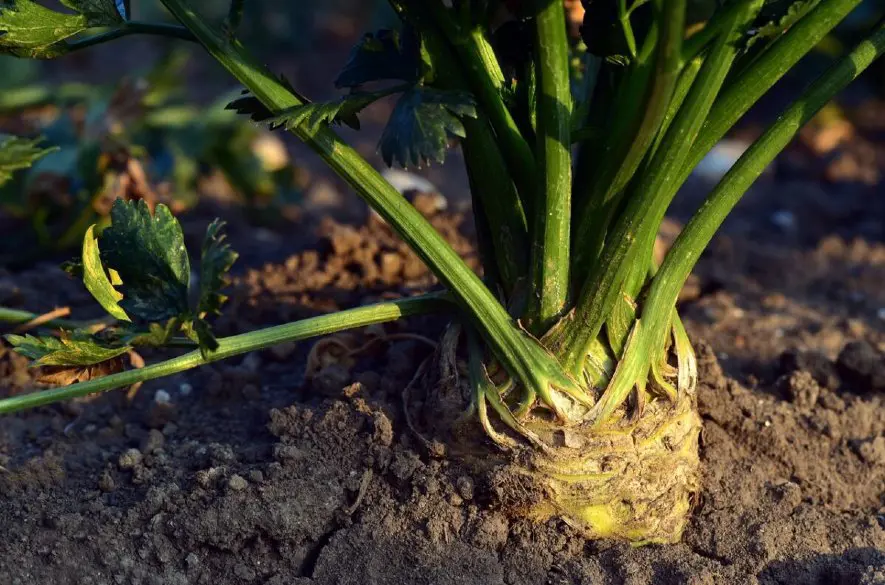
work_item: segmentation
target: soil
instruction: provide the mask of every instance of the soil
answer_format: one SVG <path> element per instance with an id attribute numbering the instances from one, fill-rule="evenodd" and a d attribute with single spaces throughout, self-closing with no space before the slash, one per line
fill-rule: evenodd
<path id="1" fill-rule="evenodd" d="M 304 377 L 310 344 L 284 346 L 145 385 L 130 405 L 121 392 L 91 400 L 48 407 L 6 418 L 0 428 L 0 518 L 6 534 L 0 543 L 0 583 L 29 583 L 433 584 L 652 583 L 885 584 L 885 357 L 885 328 L 875 312 L 885 305 L 885 245 L 811 233 L 814 224 L 797 226 L 803 237 L 766 242 L 748 237 L 741 220 L 762 214 L 776 193 L 791 192 L 773 181 L 753 194 L 713 247 L 683 293 L 682 312 L 697 344 L 701 368 L 703 492 L 682 545 L 636 548 L 612 542 L 588 542 L 560 521 L 541 525 L 507 519 L 490 479 L 425 451 L 404 424 L 399 396 L 432 345 L 420 337 L 397 337 L 405 331 L 435 340 L 446 320 L 440 315 L 338 337 L 345 346 L 367 348 L 350 360 L 332 350 L 319 351 L 319 369 Z M 361 227 L 323 220 L 314 237 L 304 225 L 298 254 L 240 272 L 225 318 L 217 325 L 225 334 L 432 287 L 428 273 L 381 221 L 371 217 Z M 83 315 L 89 298 L 53 268 L 40 266 L 0 278 L 3 302 L 39 310 L 66 303 Z M 438 211 L 430 197 L 415 202 L 475 266 L 464 216 Z M 30 389 L 33 379 L 23 359 L 4 349 L 0 355 L 0 394 Z M 203 210 L 183 222 L 194 244 Z M 234 226 L 234 241 L 249 251 L 248 232 Z M 861 187 L 850 192 L 857 198 L 871 195 Z"/>
<path id="2" fill-rule="evenodd" d="M 703 490 L 681 545 L 634 547 L 614 542 L 588 541 L 560 521 L 540 525 L 506 517 L 491 478 L 428 452 L 406 427 L 400 396 L 447 323 L 441 314 L 337 336 L 333 343 L 285 345 L 144 385 L 130 404 L 122 391 L 83 401 L 50 406 L 0 419 L 0 584 L 450 585 L 681 584 L 885 585 L 885 257 L 885 198 L 865 180 L 882 165 L 874 138 L 855 136 L 842 148 L 820 153 L 797 147 L 745 199 L 714 242 L 683 291 L 680 308 L 699 355 Z M 307 214 L 282 228 L 256 230 L 237 209 L 208 200 L 182 218 L 189 246 L 195 250 L 208 219 L 218 214 L 230 222 L 231 241 L 242 254 L 230 303 L 216 327 L 225 335 L 432 288 L 435 281 L 380 220 L 352 206 L 331 210 L 355 224 Z M 65 304 L 81 319 L 98 314 L 86 291 L 48 262 L 14 274 L 0 268 L 0 305 L 42 311 Z M 439 210 L 438 199 L 427 195 L 414 201 L 475 268 L 469 214 Z M 33 390 L 36 372 L 0 343 L 0 396 Z M 685 189 L 662 233 L 664 241 L 673 237 L 706 188 L 698 180 Z M 439 171 L 434 177 L 458 210 L 458 193 Z"/>

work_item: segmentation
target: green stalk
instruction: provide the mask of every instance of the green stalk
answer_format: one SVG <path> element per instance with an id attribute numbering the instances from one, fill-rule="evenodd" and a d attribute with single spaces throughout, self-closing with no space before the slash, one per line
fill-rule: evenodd
<path id="1" fill-rule="evenodd" d="M 32 321 L 41 315 L 26 311 L 0 307 L 0 323 L 5 323 L 13 325 L 20 325 Z M 53 319 L 41 325 L 43 327 L 56 327 L 70 329 L 76 329 L 96 324 L 96 322 L 84 322 L 65 319 Z"/>
<path id="2" fill-rule="evenodd" d="M 528 233 L 524 207 L 513 181 L 507 179 L 510 175 L 505 160 L 487 116 L 481 113 L 477 119 L 467 118 L 463 120 L 466 136 L 461 142 L 473 198 L 479 202 L 488 225 L 486 245 L 493 251 L 498 275 L 506 293 L 510 294 L 515 283 L 526 276 L 528 271 Z M 467 83 L 458 65 L 456 56 L 439 31 L 424 31 L 423 40 L 432 61 L 431 66 L 436 73 L 434 83 L 445 89 L 467 91 Z M 491 265 L 483 265 L 487 270 L 486 276 L 490 276 Z M 488 249 L 482 252 L 489 259 Z"/>
<path id="3" fill-rule="evenodd" d="M 712 43 L 717 36 L 720 35 L 738 10 L 740 10 L 740 3 L 732 2 L 717 10 L 703 28 L 684 41 L 682 49 L 682 54 L 681 58 L 683 64 L 688 63 L 697 57 L 708 45 Z"/>
<path id="4" fill-rule="evenodd" d="M 549 396 L 551 386 L 572 392 L 579 392 L 576 382 L 566 376 L 556 358 L 544 350 L 538 342 L 523 332 L 491 292 L 423 216 L 412 206 L 362 157 L 326 125 L 313 131 L 301 125 L 291 132 L 306 143 L 386 221 L 449 289 L 481 331 L 497 357 L 514 377 L 543 396 Z M 302 104 L 298 97 L 249 55 L 238 41 L 229 41 L 201 18 L 181 0 L 162 0 L 165 7 L 199 39 L 209 53 L 260 100 L 270 111 L 277 112 Z"/>
<path id="5" fill-rule="evenodd" d="M 673 179 L 682 167 L 689 147 L 694 141 L 737 54 L 736 40 L 762 5 L 762 0 L 743 0 L 742 5 L 744 9 L 733 16 L 725 33 L 721 35 L 705 60 L 694 84 L 651 161 L 639 176 L 622 213 L 608 237 L 599 262 L 584 284 L 574 310 L 560 325 L 557 334 L 563 336 L 554 340 L 569 372 L 575 373 L 581 369 L 586 354 L 621 293 L 634 262 L 641 263 L 642 271 L 648 268 L 648 259 L 637 258 L 637 251 L 648 242 L 649 232 L 656 232 L 664 214 L 679 186 Z"/>
<path id="6" fill-rule="evenodd" d="M 532 150 L 506 106 L 502 94 L 504 76 L 493 51 L 481 30 L 465 31 L 452 17 L 450 10 L 439 0 L 396 0 L 391 3 L 417 23 L 422 30 L 438 30 L 451 46 L 458 58 L 459 68 L 466 78 L 470 90 L 476 97 L 480 106 L 490 119 L 512 177 L 525 201 L 532 202 L 537 188 L 537 165 Z"/>
<path id="7" fill-rule="evenodd" d="M 660 125 L 667 111 L 680 69 L 681 48 L 686 8 L 686 0 L 658 0 L 656 24 L 660 28 L 653 28 L 645 42 L 637 64 L 628 75 L 619 91 L 610 131 L 608 135 L 611 145 L 604 150 L 597 165 L 588 192 L 584 195 L 575 218 L 575 233 L 573 249 L 573 267 L 578 282 L 582 281 L 599 252 L 612 211 L 613 200 L 622 193 L 640 165 L 659 130 Z M 590 165 L 591 161 L 582 158 L 578 165 Z M 637 96 L 646 96 L 642 102 L 633 103 Z M 584 185 L 576 185 L 576 189 L 585 189 Z"/>
<path id="8" fill-rule="evenodd" d="M 525 216 L 513 181 L 507 180 L 508 174 L 506 164 L 497 146 L 494 135 L 485 116 L 475 120 L 464 120 L 466 135 L 462 144 L 471 191 L 474 199 L 480 202 L 483 213 L 488 222 L 495 259 L 505 292 L 510 295 L 518 280 L 526 276 L 528 264 L 528 235 Z"/>
<path id="9" fill-rule="evenodd" d="M 107 391 L 137 383 L 171 375 L 238 355 L 267 348 L 281 343 L 299 341 L 340 331 L 399 319 L 407 316 L 437 311 L 446 306 L 443 295 L 436 293 L 428 295 L 372 305 L 343 311 L 220 339 L 218 349 L 204 357 L 199 349 L 160 363 L 60 388 L 12 397 L 0 401 L 0 414 L 7 414 L 21 410 Z"/>
<path id="10" fill-rule="evenodd" d="M 622 290 L 623 294 L 615 302 L 612 312 L 605 324 L 607 336 L 611 349 L 619 358 L 622 354 L 624 346 L 635 319 L 635 301 L 641 290 L 656 269 L 653 256 L 655 243 L 657 234 L 655 230 L 647 230 L 643 236 L 643 241 L 638 244 L 636 261 L 632 262 Z M 647 165 L 654 159 L 654 155 L 657 151 L 671 124 L 679 111 L 700 71 L 703 61 L 702 57 L 696 57 L 684 66 L 678 81 L 657 137 L 649 150 L 649 156 L 646 160 Z M 644 175 L 644 170 L 639 172 Z"/>
<path id="11" fill-rule="evenodd" d="M 727 216 L 757 178 L 815 114 L 885 52 L 885 25 L 880 24 L 872 35 L 834 65 L 781 114 L 777 121 L 748 149 L 721 180 L 683 230 L 671 248 L 652 282 L 640 319 L 636 323 L 623 359 L 608 388 L 594 409 L 593 418 L 598 423 L 604 422 L 626 398 L 654 349 L 664 345 L 669 328 L 670 318 L 680 290 L 703 251 Z"/>
<path id="12" fill-rule="evenodd" d="M 538 158 L 542 163 L 542 188 L 533 211 L 534 223 L 531 252 L 533 289 L 529 307 L 529 323 L 535 332 L 544 332 L 565 309 L 569 286 L 569 268 L 571 204 L 571 99 L 568 37 L 563 3 L 559 0 L 536 0 L 535 37 L 539 92 L 537 100 Z"/>
<path id="13" fill-rule="evenodd" d="M 84 37 L 67 43 L 67 51 L 77 51 L 135 34 L 154 36 L 190 41 L 196 41 L 195 37 L 184 27 L 159 23 L 150 23 L 134 21 L 127 21 L 117 27 L 106 32 Z"/>
<path id="14" fill-rule="evenodd" d="M 823 39 L 831 30 L 859 5 L 861 0 L 822 0 L 820 4 L 796 23 L 767 49 L 743 72 L 726 86 L 714 105 L 699 136 L 693 145 L 677 180 L 680 184 L 684 182 L 698 164 L 735 123 L 788 71 Z"/>

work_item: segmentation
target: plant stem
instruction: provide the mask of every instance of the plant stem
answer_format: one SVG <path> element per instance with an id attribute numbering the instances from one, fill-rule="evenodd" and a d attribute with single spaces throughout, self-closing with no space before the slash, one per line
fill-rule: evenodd
<path id="1" fill-rule="evenodd" d="M 525 216 L 513 182 L 507 179 L 507 167 L 502 155 L 497 147 L 494 134 L 485 116 L 481 115 L 478 120 L 466 119 L 464 123 L 467 136 L 463 139 L 462 144 L 472 196 L 481 204 L 483 213 L 489 224 L 492 246 L 505 294 L 511 294 L 518 280 L 526 276 L 528 264 L 528 235 Z"/>
<path id="2" fill-rule="evenodd" d="M 569 268 L 571 205 L 571 100 L 568 37 L 563 3 L 559 0 L 535 0 L 537 9 L 535 17 L 535 38 L 539 92 L 537 100 L 537 120 L 538 158 L 541 162 L 542 187 L 533 210 L 535 219 L 531 247 L 533 291 L 530 298 L 529 323 L 535 332 L 544 332 L 565 309 L 569 286 Z"/>
<path id="3" fill-rule="evenodd" d="M 677 181 L 683 183 L 702 159 L 738 120 L 787 72 L 855 8 L 859 5 L 861 0 L 823 0 L 820 4 L 791 27 L 782 37 L 778 39 L 745 70 L 725 87 L 713 106 L 701 132 L 690 150 Z"/>
<path id="4" fill-rule="evenodd" d="M 574 319 L 565 322 L 560 330 L 564 338 L 556 340 L 556 344 L 568 370 L 575 373 L 581 368 L 590 345 L 599 333 L 624 286 L 631 269 L 637 266 L 644 272 L 648 267 L 650 258 L 640 257 L 636 253 L 654 241 L 649 239 L 657 230 L 668 206 L 679 186 L 673 179 L 682 166 L 689 147 L 694 141 L 737 54 L 736 37 L 742 34 L 744 25 L 757 13 L 763 0 L 741 0 L 743 10 L 734 14 L 705 61 L 683 104 L 650 162 L 637 179 L 626 202 L 626 208 L 615 222 L 599 261 L 584 284 L 572 315 Z"/>
<path id="5" fill-rule="evenodd" d="M 447 304 L 442 294 L 437 293 L 342 311 L 221 339 L 217 350 L 203 357 L 198 349 L 184 355 L 139 369 L 132 370 L 69 386 L 8 398 L 0 401 L 0 414 L 6 414 L 51 403 L 89 395 L 182 372 L 203 365 L 285 342 L 299 341 L 348 329 L 396 320 L 407 316 L 436 311 Z"/>
<path id="6" fill-rule="evenodd" d="M 37 319 L 41 315 L 26 311 L 0 307 L 0 322 L 15 325 L 23 324 Z M 41 327 L 56 327 L 70 329 L 76 329 L 96 324 L 101 321 L 78 321 L 66 319 L 54 319 L 41 324 Z"/>
<path id="7" fill-rule="evenodd" d="M 71 52 L 84 49 L 135 34 L 158 36 L 180 40 L 195 42 L 196 38 L 185 27 L 158 23 L 150 23 L 134 21 L 128 21 L 106 32 L 84 37 L 67 43 L 67 49 Z"/>
<path id="8" fill-rule="evenodd" d="M 678 77 L 686 7 L 686 0 L 664 0 L 656 9 L 659 13 L 655 21 L 659 25 L 649 35 L 638 62 L 632 69 L 618 94 L 624 97 L 618 101 L 611 129 L 612 145 L 606 148 L 595 171 L 592 184 L 576 210 L 573 267 L 577 282 L 582 282 L 596 258 L 605 234 L 607 219 L 612 216 L 610 208 L 612 201 L 622 193 L 641 163 L 658 132 L 667 110 Z M 643 101 L 631 106 L 631 98 L 644 97 Z M 590 164 L 583 159 L 580 164 Z"/>
<path id="9" fill-rule="evenodd" d="M 740 3 L 736 2 L 732 2 L 717 10 L 703 28 L 685 40 L 683 44 L 681 59 L 683 65 L 689 62 L 699 55 L 723 30 L 736 11 L 740 10 Z"/>
<path id="10" fill-rule="evenodd" d="M 364 159 L 327 126 L 312 130 L 302 125 L 292 129 L 292 133 L 307 144 L 385 220 L 448 288 L 480 330 L 496 355 L 511 375 L 543 396 L 549 396 L 551 384 L 569 391 L 578 391 L 576 383 L 565 376 L 557 359 L 544 350 L 536 340 L 525 334 L 491 292 L 425 218 Z M 302 104 L 301 100 L 285 85 L 251 57 L 237 40 L 229 41 L 181 0 L 162 0 L 165 7 L 196 36 L 210 54 L 274 113 Z"/>
<path id="11" fill-rule="evenodd" d="M 665 343 L 669 327 L 669 320 L 680 290 L 700 256 L 724 220 L 755 180 L 796 135 L 802 126 L 810 120 L 823 106 L 855 79 L 874 61 L 885 52 L 885 25 L 880 24 L 872 35 L 834 65 L 782 113 L 777 120 L 740 158 L 721 180 L 683 230 L 674 243 L 653 280 L 641 316 L 637 321 L 623 360 L 606 391 L 594 409 L 595 421 L 602 422 L 622 403 L 635 383 L 639 366 L 655 348 Z"/>
<path id="12" fill-rule="evenodd" d="M 465 31 L 454 21 L 448 8 L 439 0 L 400 0 L 392 2 L 418 23 L 421 29 L 438 29 L 453 49 L 470 89 L 489 118 L 497 136 L 500 148 L 505 158 L 512 177 L 524 201 L 531 203 L 537 190 L 537 165 L 530 146 L 521 133 L 502 97 L 504 77 L 493 51 L 481 30 Z M 532 212 L 527 205 L 526 212 Z"/>
<path id="13" fill-rule="evenodd" d="M 482 111 L 476 119 L 468 118 L 463 119 L 466 134 L 461 143 L 475 206 L 479 204 L 488 228 L 480 231 L 487 236 L 482 243 L 485 248 L 482 252 L 487 261 L 493 258 L 487 253 L 492 250 L 496 266 L 483 262 L 487 277 L 497 275 L 504 291 L 509 295 L 517 281 L 524 278 L 528 272 L 528 229 L 523 205 L 513 181 L 508 179 L 511 174 L 487 116 Z M 439 31 L 424 29 L 422 38 L 432 62 L 431 67 L 435 71 L 434 82 L 444 89 L 468 91 L 468 83 L 463 76 L 453 49 Z"/>

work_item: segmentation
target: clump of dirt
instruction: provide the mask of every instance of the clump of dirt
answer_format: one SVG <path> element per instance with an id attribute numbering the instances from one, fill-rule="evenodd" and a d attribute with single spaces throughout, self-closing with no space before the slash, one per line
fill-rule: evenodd
<path id="1" fill-rule="evenodd" d="M 437 281 L 421 261 L 381 218 L 372 213 L 363 225 L 342 224 L 330 218 L 321 221 L 316 231 L 316 240 L 313 246 L 278 263 L 269 263 L 259 268 L 249 269 L 236 281 L 237 292 L 225 311 L 228 320 L 222 319 L 219 325 L 223 330 L 241 331 L 268 320 L 289 321 L 380 298 L 393 298 L 425 290 Z M 439 195 L 417 193 L 412 202 L 474 270 L 479 270 L 479 260 L 468 237 L 463 214 L 442 212 L 434 202 Z"/>

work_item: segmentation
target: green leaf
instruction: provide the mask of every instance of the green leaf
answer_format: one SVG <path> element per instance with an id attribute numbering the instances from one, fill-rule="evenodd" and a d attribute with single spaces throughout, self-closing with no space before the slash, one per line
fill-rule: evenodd
<path id="1" fill-rule="evenodd" d="M 39 159 L 58 150 L 56 146 L 45 148 L 38 146 L 44 139 L 28 139 L 0 134 L 0 187 L 10 180 L 14 171 L 28 168 Z M 4 37 L 0 37 L 1 44 Z"/>
<path id="2" fill-rule="evenodd" d="M 92 225 L 84 236 L 82 251 L 82 259 L 83 281 L 87 289 L 108 313 L 117 319 L 123 321 L 131 321 L 119 303 L 123 299 L 123 295 L 115 289 L 101 262 L 97 238 L 94 233 L 95 225 Z"/>
<path id="3" fill-rule="evenodd" d="M 200 288 L 200 297 L 197 311 L 201 314 L 220 314 L 220 307 L 228 298 L 219 292 L 229 284 L 227 274 L 239 255 L 225 242 L 226 236 L 223 232 L 225 223 L 217 219 L 208 226 L 202 246 Z"/>
<path id="4" fill-rule="evenodd" d="M 416 87 L 404 93 L 398 101 L 382 134 L 379 145 L 382 157 L 388 166 L 392 166 L 396 161 L 404 167 L 411 164 L 419 167 L 431 160 L 443 163 L 450 136 L 465 137 L 464 127 L 460 118 L 465 117 L 475 118 L 477 114 L 475 103 L 472 97 L 464 92 L 444 91 L 420 87 Z"/>
<path id="5" fill-rule="evenodd" d="M 31 0 L 13 0 L 0 6 L 0 52 L 23 57 L 44 59 L 57 57 L 67 52 L 66 40 L 93 28 L 114 26 L 122 24 L 123 20 L 116 8 L 114 0 L 63 0 L 61 4 L 75 11 L 75 14 L 59 12 L 43 6 Z"/>
<path id="6" fill-rule="evenodd" d="M 227 104 L 225 110 L 232 110 L 239 114 L 247 114 L 253 121 L 260 122 L 268 120 L 276 115 L 263 105 L 261 101 L 247 90 L 243 90 L 242 96 Z M 298 92 L 284 76 L 280 75 L 280 83 L 297 98 L 301 102 L 305 104 L 310 103 L 310 100 Z"/>
<path id="7" fill-rule="evenodd" d="M 130 324 L 126 324 L 120 327 L 109 330 L 108 337 L 117 343 L 124 343 L 131 346 L 163 347 L 181 328 L 181 321 L 177 318 L 173 318 L 163 323 L 149 323 L 146 329 Z"/>
<path id="8" fill-rule="evenodd" d="M 648 32 L 653 18 L 650 2 L 638 7 L 623 23 L 621 19 L 621 4 L 614 0 L 584 0 L 586 9 L 581 34 L 590 53 L 618 64 L 627 64 L 632 57 L 633 52 Z"/>
<path id="9" fill-rule="evenodd" d="M 113 327 L 103 330 L 101 333 L 108 342 L 115 345 L 124 344 L 135 347 L 139 346 L 162 347 L 181 329 L 181 321 L 177 318 L 173 318 L 163 323 L 149 323 L 146 327 L 128 323 L 123 324 L 117 327 Z"/>
<path id="10" fill-rule="evenodd" d="M 753 25 L 753 33 L 746 45 L 747 49 L 753 48 L 761 42 L 770 41 L 782 35 L 794 24 L 818 4 L 821 0 L 768 0 L 760 11 Z"/>
<path id="11" fill-rule="evenodd" d="M 154 216 L 144 201 L 132 202 L 116 200 L 111 211 L 111 225 L 104 230 L 100 238 L 103 259 L 106 267 L 117 272 L 122 281 L 121 291 L 123 295 L 120 305 L 128 315 L 150 322 L 158 322 L 188 314 L 188 289 L 190 278 L 190 269 L 181 226 L 164 204 L 157 205 Z"/>
<path id="12" fill-rule="evenodd" d="M 102 344 L 90 336 L 80 336 L 75 333 L 73 337 L 66 335 L 60 338 L 52 337 L 37 337 L 29 335 L 22 336 L 16 335 L 6 335 L 5 339 L 11 344 L 16 352 L 34 360 L 33 366 L 89 366 L 112 359 L 130 351 L 130 346 L 110 347 Z"/>
<path id="13" fill-rule="evenodd" d="M 101 27 L 118 25 L 123 23 L 124 19 L 117 7 L 115 0 L 59 0 L 63 5 L 85 16 L 90 27 Z"/>
<path id="14" fill-rule="evenodd" d="M 313 102 L 290 108 L 267 120 L 272 129 L 282 127 L 291 130 L 304 124 L 311 133 L 317 131 L 322 124 L 343 123 L 352 128 L 358 130 L 360 126 L 357 114 L 366 107 L 383 96 L 375 93 L 355 93 L 330 102 Z"/>
<path id="15" fill-rule="evenodd" d="M 199 346 L 201 353 L 205 358 L 209 351 L 210 352 L 215 351 L 219 345 L 210 325 L 204 319 L 197 319 L 191 324 L 196 335 L 196 340 Z"/>
<path id="16" fill-rule="evenodd" d="M 401 80 L 412 84 L 419 80 L 421 73 L 421 62 L 420 41 L 411 27 L 405 27 L 402 32 L 391 30 L 381 30 L 373 34 L 369 33 L 352 49 L 347 62 L 335 82 L 336 88 L 354 88 L 370 82 L 384 80 Z"/>

